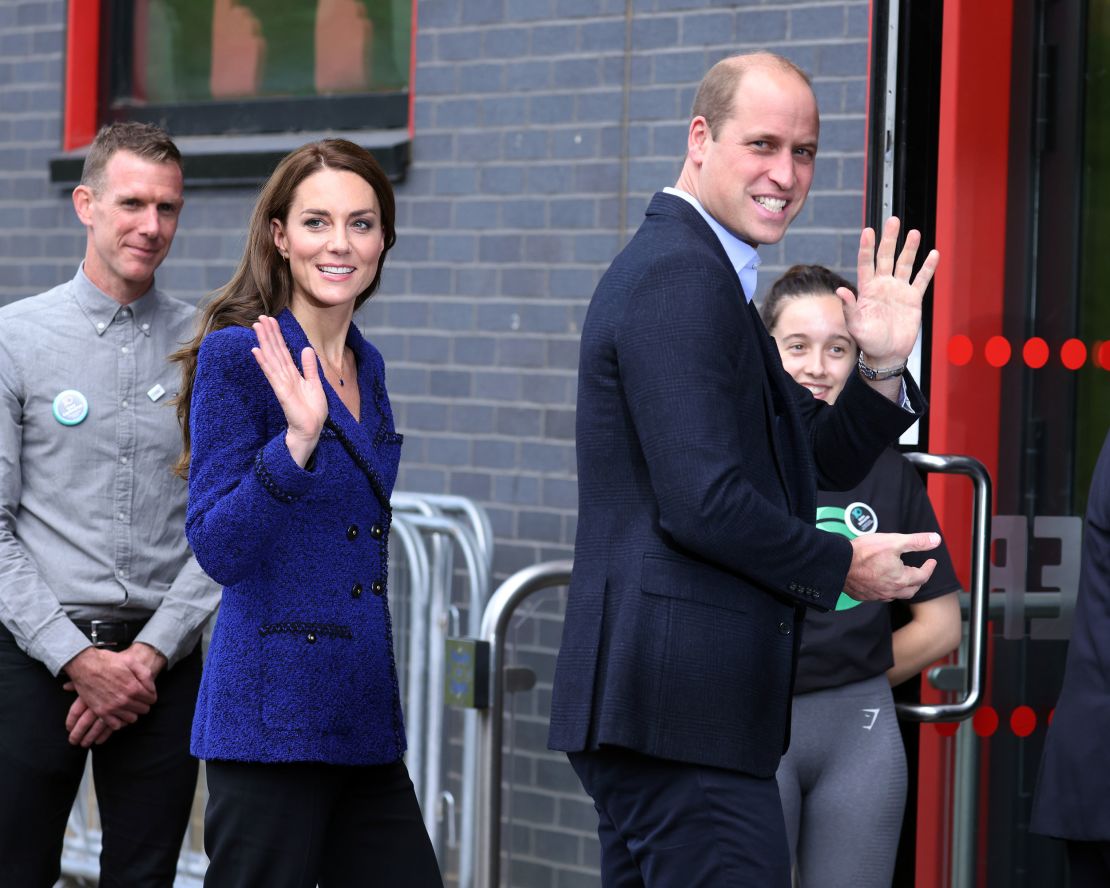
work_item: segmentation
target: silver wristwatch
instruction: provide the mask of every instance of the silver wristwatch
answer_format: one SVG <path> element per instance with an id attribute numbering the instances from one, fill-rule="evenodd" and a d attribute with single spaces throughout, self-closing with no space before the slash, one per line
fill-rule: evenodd
<path id="1" fill-rule="evenodd" d="M 870 367 L 864 360 L 862 350 L 858 356 L 857 366 L 859 371 L 862 376 L 871 381 L 880 381 L 901 376 L 905 371 L 907 364 L 906 362 L 894 367 L 878 369 Z"/>

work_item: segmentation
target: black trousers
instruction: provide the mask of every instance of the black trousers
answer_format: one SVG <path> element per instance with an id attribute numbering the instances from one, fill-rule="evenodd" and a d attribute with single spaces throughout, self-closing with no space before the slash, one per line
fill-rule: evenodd
<path id="1" fill-rule="evenodd" d="M 148 714 L 112 735 L 104 744 L 93 748 L 93 772 L 102 829 L 100 888 L 169 888 L 172 884 L 196 786 L 197 764 L 187 750 L 201 668 L 200 647 L 156 679 L 158 701 Z M 76 694 L 62 690 L 66 676 L 53 677 L 43 664 L 21 652 L 10 632 L 0 626 L 0 883 L 27 888 L 51 888 L 58 878 L 65 828 L 85 767 L 88 751 L 69 745 L 64 720 Z"/>
<path id="2" fill-rule="evenodd" d="M 442 888 L 443 883 L 433 849 L 422 819 L 413 786 L 403 762 L 377 766 L 352 767 L 313 763 L 261 764 L 209 760 L 206 764 L 209 798 L 205 818 L 205 849 L 211 859 L 204 883 L 207 888 L 364 888 Z"/>
<path id="3" fill-rule="evenodd" d="M 1069 884 L 1072 888 L 1104 888 L 1110 884 L 1110 842 L 1100 841 L 1076 841 L 1068 840 L 1066 843 L 1070 877 Z"/>
<path id="4" fill-rule="evenodd" d="M 658 759 L 614 747 L 605 747 L 601 751 L 569 754 L 570 762 L 593 801 L 599 816 L 602 885 L 606 888 L 789 888 L 791 883 L 789 851 L 780 797 L 775 777 L 761 778 L 732 771 Z"/>

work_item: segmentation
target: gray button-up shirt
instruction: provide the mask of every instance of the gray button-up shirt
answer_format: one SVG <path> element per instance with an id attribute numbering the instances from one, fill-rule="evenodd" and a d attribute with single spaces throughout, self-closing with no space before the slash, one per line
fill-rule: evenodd
<path id="1" fill-rule="evenodd" d="M 80 269 L 74 279 L 47 292 L 0 308 L 0 622 L 11 631 L 20 647 L 55 673 L 90 643 L 71 620 L 150 618 L 137 639 L 162 651 L 171 665 L 191 650 L 219 600 L 219 588 L 205 576 L 190 553 L 183 530 L 188 486 L 171 471 L 183 445 L 171 400 L 179 389 L 180 370 L 166 358 L 194 334 L 194 308 L 153 289 L 126 308 L 98 290 Z"/>

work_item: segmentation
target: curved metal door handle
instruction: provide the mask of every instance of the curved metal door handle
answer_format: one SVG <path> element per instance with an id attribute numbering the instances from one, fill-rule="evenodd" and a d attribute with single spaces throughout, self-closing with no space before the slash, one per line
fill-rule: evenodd
<path id="1" fill-rule="evenodd" d="M 992 495 L 991 479 L 984 465 L 973 457 L 961 455 L 936 455 L 924 453 L 906 453 L 906 458 L 919 469 L 931 473 L 966 475 L 972 480 L 974 490 L 973 501 L 970 600 L 968 619 L 968 662 L 961 699 L 954 703 L 937 705 L 900 703 L 896 706 L 899 717 L 910 721 L 925 722 L 959 721 L 969 717 L 980 702 L 985 681 L 986 665 L 984 645 L 988 615 L 987 603 Z"/>

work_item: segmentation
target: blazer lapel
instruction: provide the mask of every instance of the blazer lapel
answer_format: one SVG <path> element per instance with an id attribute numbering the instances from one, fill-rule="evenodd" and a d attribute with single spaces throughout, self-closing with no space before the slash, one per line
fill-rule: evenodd
<path id="1" fill-rule="evenodd" d="M 783 426 L 792 422 L 784 395 L 779 384 L 782 371 L 781 359 L 774 341 L 767 330 L 753 302 L 749 302 L 748 307 L 753 326 L 753 333 L 761 353 L 765 370 L 762 381 L 764 407 L 771 439 L 771 447 L 776 467 L 792 513 L 796 509 L 795 495 L 784 464 L 781 438 L 785 430 Z M 741 290 L 740 297 L 744 298 Z"/>
<path id="2" fill-rule="evenodd" d="M 325 435 L 329 430 L 337 437 L 359 468 L 366 476 L 375 495 L 386 512 L 390 512 L 390 502 L 366 427 L 356 420 L 326 378 L 318 356 L 317 367 L 328 404 L 328 415 L 325 421 Z M 360 414 L 364 422 L 378 424 L 366 412 L 378 410 L 373 394 L 376 371 L 368 354 L 365 341 L 352 323 L 348 332 L 347 343 L 356 355 L 359 388 L 361 397 Z M 303 373 L 300 352 L 311 344 L 291 311 L 287 307 L 278 318 L 279 325 L 296 367 Z"/>
<path id="3" fill-rule="evenodd" d="M 752 329 L 765 369 L 760 381 L 772 452 L 781 483 L 791 512 L 795 514 L 798 506 L 798 494 L 789 481 L 790 476 L 786 470 L 782 445 L 783 435 L 793 445 L 797 436 L 793 427 L 796 421 L 782 387 L 783 369 L 777 347 L 762 321 L 753 302 L 747 302 Z M 737 298 L 747 301 L 738 275 L 718 237 L 694 207 L 680 197 L 661 192 L 655 195 L 648 206 L 647 215 L 670 215 L 678 218 L 714 250 L 722 264 L 729 269 L 735 282 Z"/>

